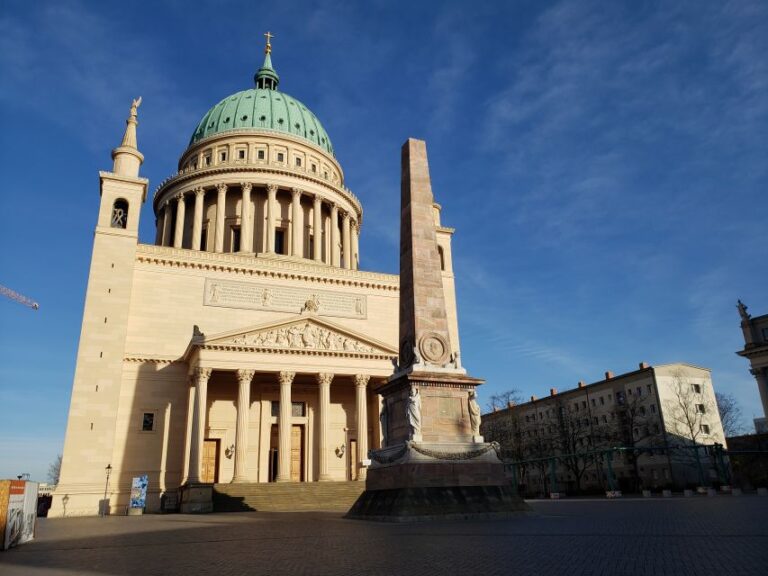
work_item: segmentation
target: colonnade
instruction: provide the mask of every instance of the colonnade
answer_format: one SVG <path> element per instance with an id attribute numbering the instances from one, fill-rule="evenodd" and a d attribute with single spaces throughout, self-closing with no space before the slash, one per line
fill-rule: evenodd
<path id="1" fill-rule="evenodd" d="M 347 211 L 341 210 L 336 203 L 328 200 L 318 193 L 313 194 L 294 187 L 291 191 L 290 220 L 290 255 L 309 259 L 348 269 L 359 269 L 359 222 Z M 172 199 L 167 200 L 161 205 L 162 213 L 158 216 L 156 244 L 183 248 L 187 196 L 194 193 L 194 208 L 191 245 L 191 249 L 200 250 L 205 248 L 202 244 L 202 235 L 206 194 L 213 191 L 200 187 L 179 193 Z M 238 185 L 242 196 L 240 206 L 240 245 L 250 248 L 253 244 L 254 223 L 251 196 L 253 183 L 243 182 Z M 276 253 L 275 239 L 281 211 L 277 197 L 279 186 L 269 183 L 267 189 L 265 248 L 266 253 Z M 227 195 L 231 185 L 221 183 L 216 185 L 216 213 L 212 251 L 220 253 L 224 251 Z M 301 226 L 302 214 L 301 200 L 304 195 L 313 196 L 311 225 Z M 310 229 L 313 240 L 310 248 L 305 251 L 304 228 Z M 326 235 L 330 235 L 329 248 L 323 258 L 323 245 Z M 330 218 L 324 227 L 323 207 L 328 206 Z"/>
<path id="2" fill-rule="evenodd" d="M 189 409 L 192 414 L 190 443 L 189 466 L 187 477 L 189 483 L 199 483 L 201 479 L 202 458 L 206 424 L 208 383 L 213 371 L 209 368 L 195 368 L 192 375 L 189 397 Z M 237 371 L 238 388 L 234 459 L 234 472 L 232 482 L 248 482 L 247 473 L 249 446 L 250 389 L 256 371 L 243 369 Z M 278 462 L 276 482 L 291 481 L 291 446 L 292 406 L 291 393 L 295 372 L 282 371 L 277 374 L 279 385 L 278 446 Z M 318 443 L 319 481 L 331 480 L 328 467 L 330 446 L 329 437 L 330 389 L 336 375 L 332 373 L 317 373 L 316 378 L 318 386 L 318 416 L 319 426 Z M 359 460 L 366 457 L 368 452 L 367 391 L 370 375 L 356 374 L 354 378 L 356 393 L 356 423 Z M 365 480 L 365 468 L 359 467 L 358 480 Z"/>

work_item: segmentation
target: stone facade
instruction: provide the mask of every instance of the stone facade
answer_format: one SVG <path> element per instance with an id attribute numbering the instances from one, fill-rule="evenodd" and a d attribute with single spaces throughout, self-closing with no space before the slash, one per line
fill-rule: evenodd
<path id="1" fill-rule="evenodd" d="M 750 361 L 750 373 L 755 377 L 761 400 L 764 415 L 768 418 L 768 314 L 756 317 L 752 317 L 747 311 L 747 307 L 739 300 L 738 307 L 741 318 L 741 327 L 745 343 L 744 349 L 736 353 Z"/>
<path id="2" fill-rule="evenodd" d="M 123 142 L 113 153 L 114 170 L 101 173 L 100 202 L 59 485 L 55 494 L 50 516 L 125 512 L 133 476 L 149 474 L 148 510 L 158 510 L 161 500 L 176 501 L 180 485 L 217 482 L 300 482 L 365 480 L 368 448 L 381 447 L 379 400 L 374 389 L 386 382 L 398 353 L 399 277 L 360 270 L 359 235 L 362 224 L 362 205 L 345 185 L 342 167 L 330 151 L 296 134 L 265 129 L 238 129 L 211 134 L 193 142 L 180 159 L 178 172 L 159 186 L 152 200 L 157 226 L 155 245 L 138 243 L 139 221 L 149 182 L 138 175 L 143 157 L 137 147 L 138 100 L 131 109 Z M 440 225 L 438 204 L 428 214 L 434 221 L 442 265 L 437 273 L 446 305 L 446 322 L 453 352 L 458 354 L 459 344 L 450 243 L 453 230 Z"/>

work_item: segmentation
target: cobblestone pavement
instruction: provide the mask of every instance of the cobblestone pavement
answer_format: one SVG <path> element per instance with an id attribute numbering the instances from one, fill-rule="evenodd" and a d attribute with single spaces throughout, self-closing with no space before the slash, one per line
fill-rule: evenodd
<path id="1" fill-rule="evenodd" d="M 381 575 L 470 574 L 621 575 L 665 575 L 687 576 L 768 574 L 768 497 L 724 497 L 660 500 L 656 499 L 531 501 L 533 512 L 501 520 L 451 521 L 410 524 L 391 524 L 346 520 L 334 513 L 250 513 L 59 519 L 40 519 L 36 541 L 0 554 L 0 576 L 109 575 L 239 575 L 362 574 Z"/>

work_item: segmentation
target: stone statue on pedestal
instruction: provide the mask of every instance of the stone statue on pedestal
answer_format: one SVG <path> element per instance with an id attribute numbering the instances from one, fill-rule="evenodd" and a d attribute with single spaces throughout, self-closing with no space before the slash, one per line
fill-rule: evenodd
<path id="1" fill-rule="evenodd" d="M 421 396 L 417 387 L 412 385 L 408 399 L 406 416 L 410 429 L 410 436 L 412 440 L 420 440 L 421 436 Z"/>
<path id="2" fill-rule="evenodd" d="M 481 410 L 476 398 L 477 396 L 476 392 L 473 390 L 468 393 L 469 398 L 468 402 L 470 422 L 473 436 L 478 437 L 480 436 Z"/>

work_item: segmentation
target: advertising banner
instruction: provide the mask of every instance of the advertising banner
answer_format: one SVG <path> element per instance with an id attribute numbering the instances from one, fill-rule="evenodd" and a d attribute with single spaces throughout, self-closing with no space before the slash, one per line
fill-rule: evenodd
<path id="1" fill-rule="evenodd" d="M 6 482 L 2 491 L 4 500 L 7 493 L 7 500 L 0 506 L 3 510 L 4 521 L 3 525 L 4 531 L 2 542 L 2 549 L 5 550 L 33 539 L 36 519 L 37 506 L 36 505 L 38 484 L 34 482 L 28 482 L 21 480 L 11 480 Z"/>
<path id="2" fill-rule="evenodd" d="M 143 509 L 146 504 L 146 498 L 148 482 L 148 475 L 143 475 L 138 477 L 133 477 L 130 499 L 130 508 L 135 509 Z"/>

